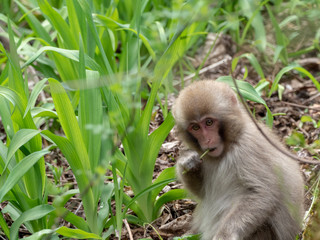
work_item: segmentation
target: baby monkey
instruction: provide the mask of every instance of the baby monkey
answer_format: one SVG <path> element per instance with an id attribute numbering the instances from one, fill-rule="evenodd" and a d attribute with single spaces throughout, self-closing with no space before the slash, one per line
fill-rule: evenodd
<path id="1" fill-rule="evenodd" d="M 177 163 L 177 175 L 184 185 L 199 201 L 198 205 L 194 214 L 193 229 L 200 232 L 203 240 L 293 240 L 299 232 L 303 213 L 303 204 L 304 184 L 298 163 L 272 146 L 262 135 L 246 112 L 243 106 L 239 103 L 236 95 L 227 84 L 208 80 L 196 82 L 182 90 L 176 100 L 172 110 L 175 119 L 178 136 L 189 149 L 181 153 Z M 282 149 L 286 151 L 280 142 L 266 127 L 261 126 L 264 132 Z M 205 152 L 207 152 L 201 159 L 200 155 Z"/>

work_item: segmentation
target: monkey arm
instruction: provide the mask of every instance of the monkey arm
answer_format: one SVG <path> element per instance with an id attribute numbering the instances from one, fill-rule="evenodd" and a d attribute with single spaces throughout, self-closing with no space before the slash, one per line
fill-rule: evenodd
<path id="1" fill-rule="evenodd" d="M 180 156 L 176 167 L 176 171 L 178 179 L 182 181 L 186 188 L 191 191 L 191 193 L 195 195 L 196 196 L 201 198 L 203 194 L 203 178 L 202 165 L 202 161 L 199 157 L 198 153 L 194 151 L 189 150 L 187 151 L 183 151 Z"/>

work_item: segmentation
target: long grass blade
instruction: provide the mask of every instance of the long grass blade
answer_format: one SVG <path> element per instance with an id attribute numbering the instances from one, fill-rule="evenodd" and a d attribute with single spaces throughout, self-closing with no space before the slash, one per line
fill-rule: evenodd
<path id="1" fill-rule="evenodd" d="M 10 229 L 10 234 L 11 240 L 15 240 L 18 239 L 18 233 L 20 225 L 21 225 L 25 222 L 39 219 L 45 216 L 51 212 L 54 211 L 54 207 L 50 206 L 52 205 L 45 204 L 43 205 L 39 205 L 29 210 L 24 212 L 19 218 L 15 220 Z"/>
<path id="2" fill-rule="evenodd" d="M 0 201 L 1 203 L 3 199 L 6 194 L 12 189 L 14 185 L 18 183 L 18 182 L 34 164 L 36 164 L 44 155 L 49 153 L 50 152 L 46 149 L 36 152 L 34 152 L 27 156 L 13 168 L 9 175 L 4 184 L 0 189 Z"/>

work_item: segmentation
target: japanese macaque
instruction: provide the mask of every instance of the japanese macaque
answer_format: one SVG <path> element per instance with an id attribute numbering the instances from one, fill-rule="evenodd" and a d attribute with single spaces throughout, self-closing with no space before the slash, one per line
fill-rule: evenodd
<path id="1" fill-rule="evenodd" d="M 173 111 L 178 136 L 189 149 L 181 153 L 177 163 L 177 175 L 187 189 L 197 198 L 199 203 L 194 214 L 193 229 L 202 234 L 202 240 L 293 240 L 299 232 L 303 213 L 303 205 L 304 185 L 297 161 L 282 153 L 268 142 L 254 124 L 235 94 L 229 86 L 223 83 L 209 80 L 195 82 L 181 91 L 173 106 Z M 281 149 L 286 150 L 275 136 L 265 127 L 261 126 L 263 130 Z M 205 152 L 207 152 L 205 156 L 199 157 Z"/>

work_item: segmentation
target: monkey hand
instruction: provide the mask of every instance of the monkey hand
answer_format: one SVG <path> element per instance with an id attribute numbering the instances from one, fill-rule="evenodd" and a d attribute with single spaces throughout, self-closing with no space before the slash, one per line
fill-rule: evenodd
<path id="1" fill-rule="evenodd" d="M 179 158 L 178 163 L 179 168 L 183 175 L 184 174 L 190 172 L 195 172 L 199 171 L 201 167 L 202 161 L 199 156 L 197 152 L 193 151 L 184 151 Z"/>

